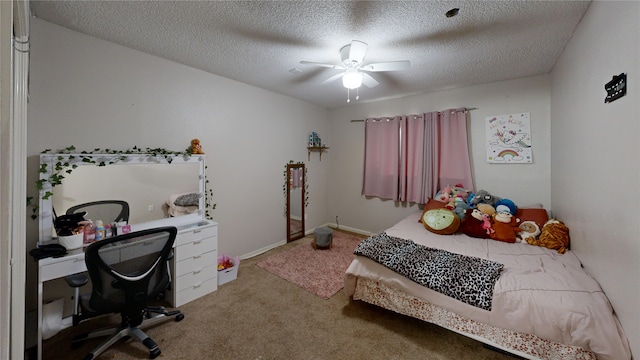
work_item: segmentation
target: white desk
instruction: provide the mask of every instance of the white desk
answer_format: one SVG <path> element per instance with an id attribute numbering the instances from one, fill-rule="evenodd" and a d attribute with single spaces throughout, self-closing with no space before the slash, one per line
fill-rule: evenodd
<path id="1" fill-rule="evenodd" d="M 174 247 L 174 256 L 171 262 L 172 290 L 167 292 L 166 298 L 175 308 L 216 290 L 217 286 L 217 223 L 210 221 L 204 221 L 179 227 Z M 84 259 L 84 249 L 78 249 L 69 252 L 66 256 L 58 258 L 47 258 L 39 260 L 38 265 L 38 331 L 37 336 L 38 360 L 42 360 L 42 337 L 43 321 L 42 316 L 44 284 L 47 281 L 86 271 L 86 267 Z"/>

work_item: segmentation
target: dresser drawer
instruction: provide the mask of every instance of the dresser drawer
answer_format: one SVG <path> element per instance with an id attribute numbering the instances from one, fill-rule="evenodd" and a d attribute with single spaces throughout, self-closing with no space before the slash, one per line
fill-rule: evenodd
<path id="1" fill-rule="evenodd" d="M 192 271 L 182 275 L 176 277 L 175 286 L 176 291 L 180 292 L 181 291 L 189 288 L 196 287 L 206 281 L 210 279 L 215 279 L 217 276 L 217 265 L 210 264 L 212 265 L 200 269 L 196 269 Z"/>
<path id="2" fill-rule="evenodd" d="M 202 254 L 198 254 L 191 257 L 188 257 L 180 261 L 176 261 L 175 266 L 175 276 L 178 277 L 188 273 L 200 271 L 201 270 L 208 266 L 217 265 L 217 252 L 212 251 Z"/>
<path id="3" fill-rule="evenodd" d="M 176 242 L 176 246 L 180 246 L 187 243 L 199 240 L 204 238 L 215 237 L 217 236 L 217 225 L 212 225 L 214 226 L 210 226 L 200 227 L 192 230 L 181 232 L 177 235 Z"/>
<path id="4" fill-rule="evenodd" d="M 87 270 L 84 258 L 84 252 L 83 254 L 71 256 L 64 258 L 56 259 L 57 261 L 44 264 L 41 263 L 39 270 L 40 271 L 39 275 L 42 282 L 66 276 L 72 274 L 83 272 Z"/>
<path id="5" fill-rule="evenodd" d="M 207 253 L 213 251 L 217 250 L 217 237 L 213 237 L 205 238 L 200 238 L 196 240 L 186 243 L 176 247 L 175 252 L 176 261 L 179 262 L 189 258 Z"/>
<path id="6" fill-rule="evenodd" d="M 214 276 L 214 278 L 206 280 L 204 282 L 192 285 L 192 286 L 185 289 L 177 292 L 175 296 L 175 308 L 215 291 L 217 288 L 217 277 Z"/>

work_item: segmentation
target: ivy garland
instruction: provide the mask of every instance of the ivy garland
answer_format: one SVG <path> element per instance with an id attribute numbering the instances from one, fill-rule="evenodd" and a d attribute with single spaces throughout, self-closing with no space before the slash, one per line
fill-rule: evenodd
<path id="1" fill-rule="evenodd" d="M 287 201 L 286 203 L 288 179 L 287 166 L 289 164 L 300 164 L 304 165 L 304 162 L 295 162 L 291 159 L 288 164 L 285 164 L 283 173 L 285 180 L 283 186 L 283 194 L 285 198 L 285 204 L 284 215 L 286 218 L 287 210 Z M 304 172 L 305 182 L 305 194 L 304 205 L 306 209 L 309 204 L 308 187 L 309 187 L 307 179 L 308 168 L 305 165 L 304 169 L 305 173 Z"/>
<path id="2" fill-rule="evenodd" d="M 168 150 L 161 148 L 140 148 L 136 146 L 130 149 L 124 150 L 104 149 L 96 148 L 92 151 L 82 151 L 77 154 L 75 146 L 72 145 L 54 153 L 60 154 L 51 174 L 48 178 L 36 180 L 36 186 L 39 194 L 42 192 L 46 184 L 49 184 L 52 189 L 56 186 L 62 184 L 62 180 L 69 174 L 79 166 L 75 160 L 79 159 L 81 163 L 92 164 L 98 166 L 104 166 L 113 164 L 126 160 L 128 155 L 148 155 L 152 157 L 164 159 L 167 163 L 171 164 L 174 158 L 181 156 L 188 160 L 192 155 L 190 147 L 181 152 Z M 207 185 L 210 185 L 205 173 L 205 216 L 211 220 L 212 211 L 216 209 L 216 203 L 213 203 L 213 190 Z M 27 205 L 32 208 L 31 219 L 37 219 L 39 211 L 39 206 L 33 197 L 27 197 Z M 97 161 L 94 157 L 88 155 L 99 154 L 112 155 L 114 156 Z M 40 164 L 39 174 L 48 173 L 48 164 Z M 51 190 L 47 190 L 44 194 L 41 194 L 42 199 L 48 199 L 54 194 Z M 40 153 L 47 154 L 53 153 L 51 149 L 47 149 Z"/>

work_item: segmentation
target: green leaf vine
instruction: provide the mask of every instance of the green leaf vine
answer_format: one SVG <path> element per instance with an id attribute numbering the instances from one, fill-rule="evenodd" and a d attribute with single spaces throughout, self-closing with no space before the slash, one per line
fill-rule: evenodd
<path id="1" fill-rule="evenodd" d="M 49 199 L 53 194 L 52 190 L 55 186 L 60 185 L 67 175 L 71 174 L 78 166 L 77 161 L 87 164 L 92 164 L 99 167 L 115 164 L 121 161 L 126 161 L 129 155 L 147 155 L 154 158 L 161 159 L 171 164 L 176 157 L 190 158 L 192 154 L 189 147 L 183 151 L 174 151 L 161 148 L 142 148 L 135 146 L 127 150 L 105 149 L 96 148 L 91 151 L 82 151 L 78 152 L 75 146 L 72 145 L 63 149 L 54 152 L 50 149 L 43 150 L 40 154 L 59 154 L 53 169 L 48 178 L 41 178 L 36 181 L 36 187 L 42 199 Z M 213 192 L 206 177 L 206 170 L 205 173 L 205 217 L 211 219 L 212 213 L 217 204 L 213 202 Z M 27 206 L 32 208 L 31 219 L 37 219 L 39 211 L 39 203 L 32 197 L 27 197 Z M 40 164 L 39 173 L 44 174 L 48 173 L 48 164 Z M 103 159 L 97 160 L 92 155 L 106 155 Z M 48 184 L 51 189 L 43 193 L 44 188 Z"/>

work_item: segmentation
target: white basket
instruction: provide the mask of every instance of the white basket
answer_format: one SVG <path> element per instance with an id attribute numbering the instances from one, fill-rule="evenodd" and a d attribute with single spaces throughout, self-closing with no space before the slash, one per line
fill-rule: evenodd
<path id="1" fill-rule="evenodd" d="M 68 250 L 71 250 L 81 248 L 83 245 L 83 240 L 84 236 L 83 232 L 78 234 L 69 236 L 58 236 L 58 243 L 63 246 Z"/>

